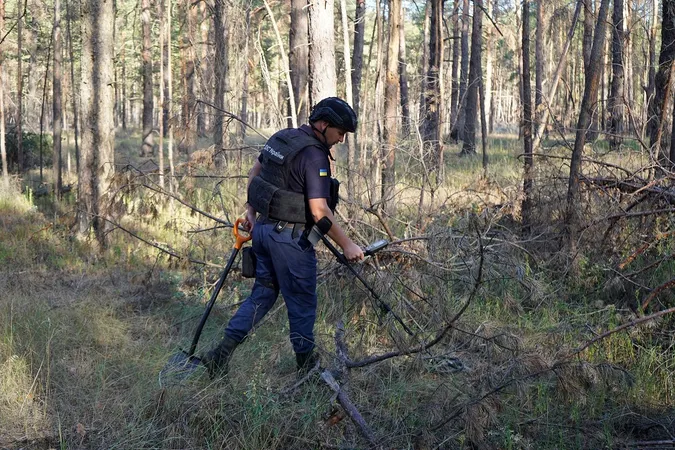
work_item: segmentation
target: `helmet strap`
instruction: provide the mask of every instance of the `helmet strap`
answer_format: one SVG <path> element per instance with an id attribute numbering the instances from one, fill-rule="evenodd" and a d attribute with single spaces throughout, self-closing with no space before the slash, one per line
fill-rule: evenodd
<path id="1" fill-rule="evenodd" d="M 336 161 L 335 160 L 332 155 L 330 148 L 327 143 L 326 132 L 329 125 L 326 126 L 323 131 L 319 130 L 314 124 L 315 123 L 311 122 L 310 123 L 311 128 L 321 134 L 323 138 L 323 142 L 324 146 L 326 149 L 326 153 L 329 158 L 334 161 Z"/>

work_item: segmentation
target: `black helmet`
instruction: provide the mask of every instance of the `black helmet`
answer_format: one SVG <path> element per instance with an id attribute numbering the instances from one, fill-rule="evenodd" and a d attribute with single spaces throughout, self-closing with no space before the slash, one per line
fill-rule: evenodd
<path id="1" fill-rule="evenodd" d="M 346 101 L 336 97 L 329 97 L 320 101 L 315 105 L 309 118 L 310 123 L 320 120 L 324 120 L 333 126 L 341 128 L 349 132 L 355 132 L 357 127 L 357 119 L 356 114 Z"/>

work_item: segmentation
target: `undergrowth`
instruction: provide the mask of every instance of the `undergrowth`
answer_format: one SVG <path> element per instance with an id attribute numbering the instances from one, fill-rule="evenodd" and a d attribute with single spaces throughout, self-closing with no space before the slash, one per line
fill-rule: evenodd
<path id="1" fill-rule="evenodd" d="M 555 236 L 561 198 L 555 182 L 539 185 L 538 227 L 524 240 L 518 227 L 520 204 L 515 141 L 502 138 L 494 143 L 490 180 L 475 181 L 483 171 L 479 159 L 448 156 L 452 170 L 432 205 L 427 196 L 422 224 L 415 206 L 399 207 L 397 216 L 385 216 L 395 237 L 389 247 L 359 267 L 360 273 L 414 334 L 410 336 L 392 315 L 382 313 L 363 286 L 323 248 L 319 248 L 319 309 L 315 333 L 323 367 L 330 369 L 383 448 L 473 448 L 538 449 L 615 448 L 637 442 L 672 437 L 675 358 L 672 319 L 668 316 L 609 335 L 578 352 L 583 345 L 642 314 L 638 305 L 650 287 L 668 281 L 672 260 L 648 269 L 675 249 L 668 220 L 630 227 L 589 226 L 581 242 L 584 250 L 575 273 L 560 262 Z M 151 189 L 157 180 L 129 169 L 117 179 L 126 186 L 118 200 L 125 206 L 105 251 L 97 251 L 92 241 L 73 237 L 71 199 L 38 208 L 29 193 L 0 196 L 0 448 L 194 449 L 201 448 L 260 449 L 369 448 L 367 440 L 318 374 L 298 386 L 283 299 L 235 352 L 228 377 L 211 381 L 202 369 L 183 386 L 159 386 L 158 375 L 171 355 L 187 347 L 220 272 L 232 249 L 231 224 L 242 210 L 241 179 L 198 179 L 182 192 L 197 209 L 224 218 L 219 224 Z M 198 352 L 204 351 L 221 336 L 223 326 L 253 285 L 234 269 L 202 334 Z M 341 204 L 353 233 L 365 242 L 385 236 L 380 220 L 346 201 Z M 346 370 L 336 348 L 336 336 L 342 334 L 348 358 L 355 363 L 396 350 L 405 353 L 443 337 L 426 349 Z M 411 170 L 400 194 L 417 200 L 420 186 Z M 589 193 L 586 206 L 595 218 L 611 208 Z M 540 182 L 556 171 L 550 165 L 539 166 Z M 649 307 L 673 304 L 666 292 Z"/>

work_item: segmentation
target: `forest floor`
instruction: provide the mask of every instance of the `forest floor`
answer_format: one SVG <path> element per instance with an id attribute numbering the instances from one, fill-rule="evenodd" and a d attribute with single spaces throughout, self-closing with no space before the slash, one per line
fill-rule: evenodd
<path id="1" fill-rule="evenodd" d="M 675 448 L 675 363 L 673 319 L 669 314 L 630 327 L 639 316 L 640 291 L 626 289 L 616 278 L 617 264 L 591 235 L 577 270 L 572 273 L 553 249 L 557 241 L 549 227 L 541 226 L 539 238 L 523 241 L 517 228 L 520 182 L 517 140 L 506 136 L 492 140 L 491 181 L 480 181 L 481 159 L 459 158 L 448 150 L 447 183 L 420 227 L 413 174 L 400 183 L 415 204 L 399 203 L 397 220 L 384 218 L 395 237 L 387 236 L 380 219 L 352 205 L 343 205 L 350 232 L 366 243 L 385 236 L 393 242 L 380 255 L 359 266 L 360 273 L 414 332 L 410 337 L 390 314 L 377 313 L 367 291 L 323 249 L 319 249 L 319 305 L 316 334 L 323 367 L 332 374 L 364 422 L 360 423 L 319 375 L 299 384 L 282 300 L 234 355 L 229 376 L 211 381 L 202 370 L 180 386 L 159 386 L 158 374 L 173 353 L 188 346 L 233 242 L 228 225 L 243 207 L 233 181 L 184 183 L 183 198 L 203 211 L 226 217 L 220 225 L 145 189 L 136 177 L 123 202 L 127 209 L 104 252 L 90 240 L 73 238 L 74 199 L 37 198 L 17 189 L 0 194 L 0 449 L 290 449 L 403 448 L 556 449 Z M 199 353 L 216 341 L 225 323 L 249 292 L 253 281 L 242 277 L 237 267 L 230 275 L 200 339 Z M 554 223 L 556 198 L 542 187 L 540 213 Z M 148 162 L 132 154 L 133 145 L 119 155 L 136 168 Z M 204 263 L 200 264 L 169 256 L 162 248 Z M 673 244 L 663 240 L 659 252 L 669 255 Z M 372 362 L 372 356 L 401 353 Z M 557 177 L 549 176 L 549 189 L 555 187 Z M 670 296 L 659 303 L 667 309 Z M 625 324 L 625 329 L 603 336 Z"/>

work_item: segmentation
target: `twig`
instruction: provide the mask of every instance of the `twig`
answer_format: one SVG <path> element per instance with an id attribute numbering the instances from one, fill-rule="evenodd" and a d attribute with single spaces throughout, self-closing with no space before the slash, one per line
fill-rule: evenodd
<path id="1" fill-rule="evenodd" d="M 620 331 L 640 324 L 665 315 L 675 312 L 675 307 L 660 311 L 651 315 L 642 317 L 642 318 L 636 320 L 632 320 L 629 322 L 606 332 L 587 342 L 583 345 L 572 352 L 568 357 L 574 356 L 580 353 L 592 345 L 605 338 Z"/>

